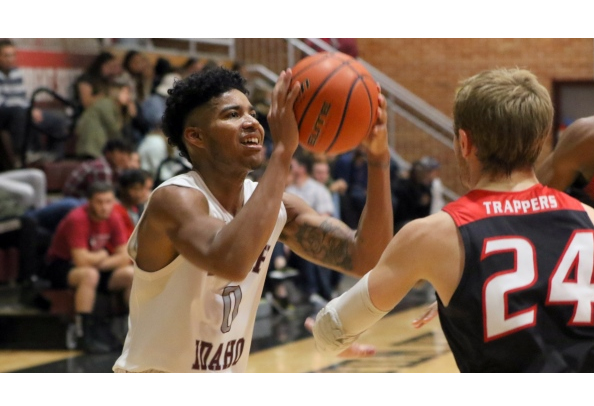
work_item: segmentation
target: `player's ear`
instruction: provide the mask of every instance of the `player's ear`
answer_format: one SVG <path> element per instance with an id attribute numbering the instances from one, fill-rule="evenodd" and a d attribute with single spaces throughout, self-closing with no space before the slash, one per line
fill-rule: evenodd
<path id="1" fill-rule="evenodd" d="M 460 147 L 460 151 L 463 157 L 465 157 L 469 156 L 472 150 L 474 145 L 471 138 L 466 130 L 460 129 L 458 131 L 458 140 Z"/>
<path id="2" fill-rule="evenodd" d="M 195 146 L 199 148 L 203 148 L 204 147 L 202 131 L 199 127 L 185 127 L 183 137 L 186 142 Z"/>

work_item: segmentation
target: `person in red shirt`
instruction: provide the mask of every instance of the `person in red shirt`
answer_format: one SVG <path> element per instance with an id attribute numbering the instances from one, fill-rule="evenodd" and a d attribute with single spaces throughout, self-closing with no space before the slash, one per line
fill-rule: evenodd
<path id="1" fill-rule="evenodd" d="M 45 275 L 54 288 L 62 288 L 71 287 L 75 289 L 75 308 L 80 344 L 88 352 L 96 353 L 109 352 L 114 348 L 109 345 L 96 339 L 93 327 L 96 323 L 93 313 L 97 291 L 122 291 L 127 304 L 131 288 L 133 271 L 126 249 L 127 235 L 121 216 L 113 210 L 116 200 L 113 186 L 103 182 L 95 182 L 89 189 L 87 203 L 71 211 L 60 223 L 53 237 L 47 253 L 47 265 Z"/>

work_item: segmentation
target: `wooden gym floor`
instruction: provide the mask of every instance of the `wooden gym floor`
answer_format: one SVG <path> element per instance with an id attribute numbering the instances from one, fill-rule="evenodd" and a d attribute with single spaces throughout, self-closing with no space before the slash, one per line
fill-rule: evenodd
<path id="1" fill-rule="evenodd" d="M 408 297 L 390 314 L 361 336 L 358 342 L 376 345 L 377 352 L 373 357 L 357 359 L 347 359 L 331 356 L 324 356 L 316 351 L 313 339 L 303 326 L 303 321 L 311 312 L 310 306 L 298 307 L 292 315 L 286 316 L 275 314 L 257 320 L 249 363 L 248 372 L 253 373 L 394 373 L 456 373 L 458 370 L 437 319 L 418 329 L 412 327 L 412 320 L 421 315 L 426 308 L 427 304 L 424 299 L 414 298 L 410 299 Z M 77 351 L 37 351 L 3 350 L 0 353 L 0 372 L 27 373 L 109 373 L 119 353 L 99 355 L 87 355 Z"/>

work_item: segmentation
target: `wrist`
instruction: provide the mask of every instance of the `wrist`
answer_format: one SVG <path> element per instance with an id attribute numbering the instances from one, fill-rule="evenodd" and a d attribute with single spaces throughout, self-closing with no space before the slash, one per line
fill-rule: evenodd
<path id="1" fill-rule="evenodd" d="M 367 154 L 367 165 L 370 167 L 374 167 L 384 169 L 389 168 L 390 164 L 390 154 L 388 150 L 384 153 L 376 154 Z"/>

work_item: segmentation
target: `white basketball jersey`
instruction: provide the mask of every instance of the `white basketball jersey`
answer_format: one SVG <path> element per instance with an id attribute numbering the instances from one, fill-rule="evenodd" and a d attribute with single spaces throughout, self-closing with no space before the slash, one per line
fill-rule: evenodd
<path id="1" fill-rule="evenodd" d="M 208 269 L 195 266 L 180 255 L 165 267 L 155 272 L 145 272 L 135 264 L 130 300 L 129 329 L 122 354 L 112 369 L 136 372 L 155 370 L 169 372 L 242 372 L 246 370 L 256 315 L 272 251 L 286 222 L 286 209 L 282 204 L 276 226 L 259 258 L 243 282 L 234 282 L 209 274 Z M 229 222 L 234 218 L 218 203 L 195 170 L 166 181 L 158 187 L 173 185 L 198 189 L 205 195 L 208 201 L 210 216 Z M 249 180 L 244 180 L 244 203 L 250 198 L 258 183 Z M 137 235 L 136 229 L 128 242 L 129 253 L 134 261 L 136 257 Z"/>

